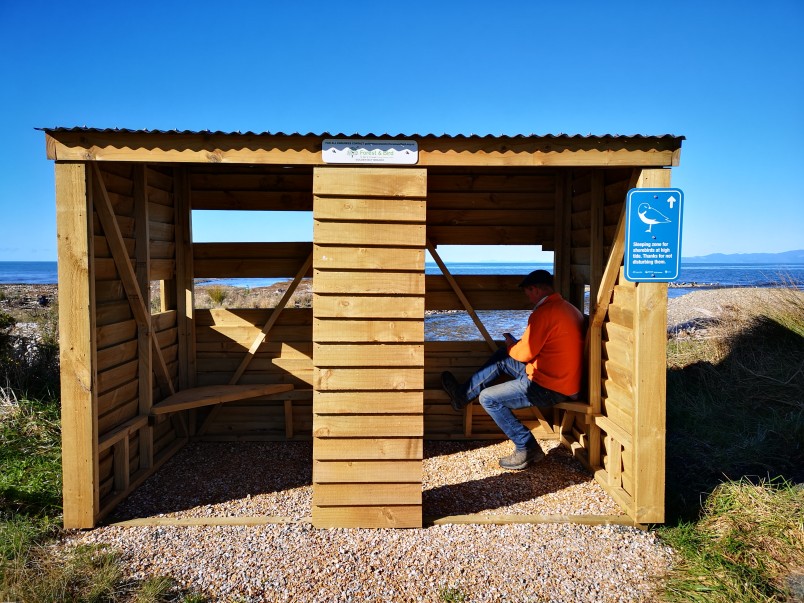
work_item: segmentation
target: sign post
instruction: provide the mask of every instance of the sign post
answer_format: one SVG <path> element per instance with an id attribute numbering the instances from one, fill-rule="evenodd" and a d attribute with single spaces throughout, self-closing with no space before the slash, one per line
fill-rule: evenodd
<path id="1" fill-rule="evenodd" d="M 628 192 L 626 203 L 626 220 L 624 273 L 626 280 L 633 282 L 668 282 L 678 279 L 680 269 L 683 193 L 680 189 L 670 188 L 632 189 Z"/>

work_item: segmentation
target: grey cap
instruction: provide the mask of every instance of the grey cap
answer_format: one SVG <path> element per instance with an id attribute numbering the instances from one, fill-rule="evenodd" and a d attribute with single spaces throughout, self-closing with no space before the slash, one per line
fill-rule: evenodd
<path id="1" fill-rule="evenodd" d="M 528 274 L 519 285 L 520 289 L 529 286 L 544 285 L 553 286 L 553 275 L 547 271 L 539 269 Z"/>

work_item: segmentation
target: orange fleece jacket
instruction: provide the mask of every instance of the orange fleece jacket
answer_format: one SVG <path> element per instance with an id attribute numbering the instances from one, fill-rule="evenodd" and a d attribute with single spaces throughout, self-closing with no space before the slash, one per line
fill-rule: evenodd
<path id="1" fill-rule="evenodd" d="M 509 356 L 526 364 L 526 371 L 530 379 L 545 388 L 569 396 L 578 393 L 580 389 L 582 372 L 583 336 L 583 317 L 580 311 L 561 297 L 559 293 L 552 293 L 530 315 L 526 329 L 521 339 L 509 348 Z"/>

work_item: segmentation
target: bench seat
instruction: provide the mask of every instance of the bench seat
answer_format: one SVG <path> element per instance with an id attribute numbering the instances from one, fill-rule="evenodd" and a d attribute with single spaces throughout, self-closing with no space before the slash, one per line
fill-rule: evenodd
<path id="1" fill-rule="evenodd" d="M 214 385 L 191 388 L 180 391 L 168 397 L 151 407 L 150 415 L 155 416 L 172 413 L 179 411 L 228 402 L 287 392 L 294 389 L 293 384 L 251 384 L 247 385 Z"/>

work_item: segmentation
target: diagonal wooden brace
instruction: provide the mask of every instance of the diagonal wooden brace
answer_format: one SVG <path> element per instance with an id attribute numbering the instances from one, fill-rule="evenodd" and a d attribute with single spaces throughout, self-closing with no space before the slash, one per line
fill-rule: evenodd
<path id="1" fill-rule="evenodd" d="M 163 356 L 156 338 L 153 334 L 151 324 L 151 316 L 137 281 L 136 274 L 129 258 L 110 198 L 97 163 L 92 161 L 94 176 L 93 180 L 95 188 L 101 194 L 94 205 L 105 235 L 116 267 L 119 274 L 133 313 L 139 329 L 144 331 L 151 341 L 155 363 L 155 373 L 160 387 L 171 395 L 176 393 Z"/>

